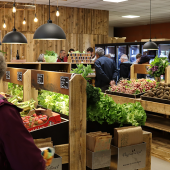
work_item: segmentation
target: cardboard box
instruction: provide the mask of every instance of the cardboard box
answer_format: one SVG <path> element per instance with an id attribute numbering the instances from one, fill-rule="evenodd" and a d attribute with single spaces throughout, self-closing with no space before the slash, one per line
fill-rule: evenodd
<path id="1" fill-rule="evenodd" d="M 151 39 L 153 42 L 156 41 L 169 41 L 170 39 L 164 38 L 160 38 L 162 39 Z M 149 39 L 141 39 L 141 42 L 147 42 L 151 40 Z"/>
<path id="2" fill-rule="evenodd" d="M 126 39 L 126 37 L 113 37 L 116 39 L 116 43 L 124 43 Z"/>
<path id="3" fill-rule="evenodd" d="M 87 149 L 86 154 L 86 166 L 91 169 L 98 169 L 108 167 L 110 167 L 111 161 L 111 150 L 102 151 L 98 152 L 93 152 Z"/>
<path id="4" fill-rule="evenodd" d="M 117 151 L 117 155 L 112 156 L 112 165 L 114 165 L 114 170 L 133 170 L 138 169 L 145 168 L 146 164 L 146 143 L 140 143 L 142 144 L 133 145 L 119 148 L 115 146 L 111 146 Z"/>
<path id="5" fill-rule="evenodd" d="M 116 128 L 114 130 L 114 145 L 118 147 L 123 147 L 132 145 L 139 144 L 143 142 L 143 135 L 142 128 L 140 127 L 128 126 L 130 127 L 126 127 Z"/>
<path id="6" fill-rule="evenodd" d="M 87 140 L 86 145 L 87 149 L 93 152 L 97 152 L 106 150 L 110 150 L 110 147 L 112 136 L 106 132 L 102 133 L 101 131 L 97 132 L 88 133 L 86 137 L 87 137 L 86 142 Z"/>
<path id="7" fill-rule="evenodd" d="M 29 132 L 34 131 L 40 129 L 42 129 L 46 127 L 60 123 L 61 123 L 61 119 L 60 114 L 55 113 L 48 109 L 46 109 L 48 110 L 39 108 L 34 110 L 33 110 L 29 112 L 27 116 L 31 116 L 35 113 L 39 115 L 41 113 L 43 116 L 44 114 L 47 115 L 49 117 L 47 121 L 48 122 L 46 122 L 43 124 L 35 126 L 36 127 L 27 128 Z"/>

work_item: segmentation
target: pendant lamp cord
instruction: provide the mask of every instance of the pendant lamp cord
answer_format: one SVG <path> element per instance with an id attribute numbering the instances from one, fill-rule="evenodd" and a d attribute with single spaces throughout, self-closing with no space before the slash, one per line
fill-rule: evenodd
<path id="1" fill-rule="evenodd" d="M 57 8 L 58 6 L 58 0 L 57 1 Z"/>
<path id="2" fill-rule="evenodd" d="M 49 21 L 50 19 L 50 0 L 49 1 Z"/>
<path id="3" fill-rule="evenodd" d="M 4 5 L 4 22 L 5 20 L 5 3 Z"/>
<path id="4" fill-rule="evenodd" d="M 14 14 L 14 30 L 15 28 L 15 12 Z"/>
<path id="5" fill-rule="evenodd" d="M 151 39 L 151 0 L 150 1 L 150 41 Z"/>

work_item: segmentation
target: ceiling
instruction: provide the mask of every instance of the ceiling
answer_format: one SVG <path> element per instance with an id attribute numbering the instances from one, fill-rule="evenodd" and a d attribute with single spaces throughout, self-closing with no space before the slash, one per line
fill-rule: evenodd
<path id="1" fill-rule="evenodd" d="M 123 2 L 117 3 L 109 2 L 105 2 L 102 0 L 66 0 L 68 1 L 62 0 L 58 0 L 59 7 L 60 6 L 76 7 L 83 8 L 97 9 L 104 10 L 109 10 L 109 24 L 110 26 L 119 27 L 131 26 L 140 25 L 145 25 L 149 24 L 150 18 L 150 0 L 130 0 Z M 152 0 L 152 23 L 159 23 L 170 22 L 170 0 Z M 38 4 L 48 4 L 49 0 L 36 0 L 37 5 Z M 126 15 L 136 15 L 141 16 L 138 18 L 123 18 L 121 17 Z M 15 0 L 16 2 L 27 3 L 31 3 L 31 1 L 29 0 Z M 57 0 L 51 0 L 51 5 L 57 5 Z M 9 0 L 10 3 L 13 0 Z"/>

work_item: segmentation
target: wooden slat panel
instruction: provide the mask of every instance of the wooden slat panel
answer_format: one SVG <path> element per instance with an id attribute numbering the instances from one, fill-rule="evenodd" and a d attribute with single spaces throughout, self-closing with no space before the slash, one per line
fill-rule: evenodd
<path id="1" fill-rule="evenodd" d="M 134 64 L 134 73 L 143 74 L 148 74 L 147 71 L 146 67 L 149 67 L 151 65 L 147 64 Z"/>

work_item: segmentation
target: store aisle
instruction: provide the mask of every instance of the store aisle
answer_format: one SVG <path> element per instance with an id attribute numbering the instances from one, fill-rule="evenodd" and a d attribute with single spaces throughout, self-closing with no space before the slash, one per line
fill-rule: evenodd
<path id="1" fill-rule="evenodd" d="M 152 158 L 151 163 L 151 170 L 162 170 L 160 169 L 165 170 L 169 170 L 170 168 L 170 163 L 160 159 L 152 156 L 151 160 Z"/>

